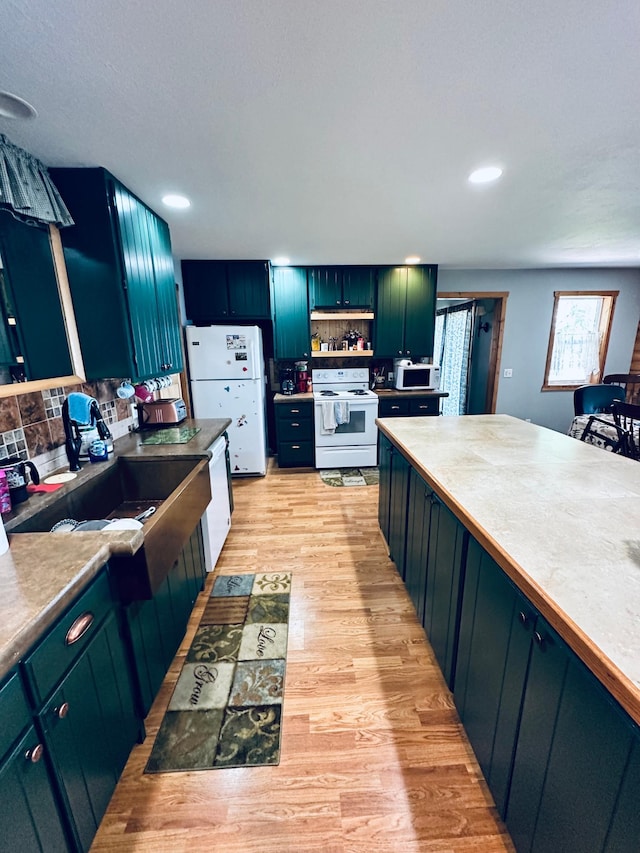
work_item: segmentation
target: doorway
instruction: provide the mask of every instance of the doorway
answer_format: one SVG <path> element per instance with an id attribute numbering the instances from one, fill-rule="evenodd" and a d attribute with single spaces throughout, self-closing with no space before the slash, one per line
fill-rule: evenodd
<path id="1" fill-rule="evenodd" d="M 447 292 L 437 294 L 436 329 L 434 361 L 441 362 L 441 390 L 449 392 L 449 398 L 442 398 L 442 414 L 450 415 L 495 413 L 506 306 L 508 292 Z"/>

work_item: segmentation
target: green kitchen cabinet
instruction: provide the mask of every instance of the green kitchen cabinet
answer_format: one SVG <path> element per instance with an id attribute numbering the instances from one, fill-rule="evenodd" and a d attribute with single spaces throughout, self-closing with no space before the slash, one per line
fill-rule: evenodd
<path id="1" fill-rule="evenodd" d="M 420 623 L 424 624 L 428 561 L 429 530 L 430 522 L 432 490 L 413 467 L 410 471 L 405 568 L 405 585 L 408 593 L 414 605 Z"/>
<path id="2" fill-rule="evenodd" d="M 291 402 L 275 404 L 278 466 L 281 468 L 298 467 L 313 467 L 315 463 L 314 448 L 314 422 L 313 401 L 298 401 L 292 398 Z"/>
<path id="3" fill-rule="evenodd" d="M 27 381 L 73 375 L 72 364 L 48 229 L 23 223 L 17 220 L 7 211 L 0 211 L 0 318 L 0 364 L 23 374 Z"/>
<path id="4" fill-rule="evenodd" d="M 36 728 L 41 734 L 44 748 L 49 757 L 55 788 L 73 840 L 72 849 L 88 850 L 134 743 L 142 737 L 142 726 L 135 706 L 132 682 L 124 641 L 121 635 L 119 610 L 111 595 L 106 567 L 35 646 L 21 664 L 26 678 L 36 717 Z"/>
<path id="5" fill-rule="evenodd" d="M 500 568 L 474 538 L 470 536 L 467 555 L 460 625 L 454 698 L 460 717 L 500 813 L 504 818 L 509 786 L 513 753 L 518 729 L 521 699 L 524 690 L 531 640 L 536 613 Z"/>
<path id="6" fill-rule="evenodd" d="M 427 576 L 425 597 L 424 626 L 427 636 L 449 687 L 454 684 L 462 590 L 468 533 L 433 491 L 430 497 L 431 509 L 429 517 L 429 538 L 427 555 Z"/>
<path id="7" fill-rule="evenodd" d="M 542 853 L 599 853 L 604 850 L 616 810 L 621 781 L 627 769 L 632 747 L 639 742 L 637 729 L 582 663 L 539 615 L 535 624 L 505 820 L 518 851 Z M 627 843 L 632 835 L 638 838 L 639 822 L 636 809 Z M 622 849 L 638 850 L 630 845 Z"/>
<path id="8" fill-rule="evenodd" d="M 376 269 L 371 267 L 343 266 L 335 267 L 317 267 L 308 269 L 309 300 L 311 309 L 354 309 L 373 310 L 376 278 Z"/>
<path id="9" fill-rule="evenodd" d="M 271 305 L 274 328 L 274 356 L 276 360 L 292 360 L 310 357 L 310 324 L 306 269 L 293 267 L 276 267 L 272 269 L 271 288 Z"/>
<path id="10" fill-rule="evenodd" d="M 31 711 L 18 673 L 14 671 L 5 680 L 0 689 L 0 718 L 2 722 L 0 734 L 0 836 L 2 849 L 9 851 L 41 851 L 45 853 L 67 853 L 69 847 L 62 819 L 55 798 L 47 765 L 46 750 L 39 735 L 34 728 Z"/>
<path id="11" fill-rule="evenodd" d="M 87 378 L 126 377 L 139 380 L 182 371 L 183 364 L 181 336 L 168 225 L 104 168 L 60 168 L 50 171 L 76 223 L 61 231 L 61 235 L 72 298 Z"/>
<path id="12" fill-rule="evenodd" d="M 410 465 L 404 456 L 394 448 L 392 453 L 391 460 L 390 495 L 389 504 L 389 537 L 388 541 L 390 557 L 394 562 L 400 575 L 404 580 L 405 564 L 405 556 L 407 541 L 407 509 Z"/>
<path id="13" fill-rule="evenodd" d="M 264 319 L 270 319 L 269 293 L 269 261 L 184 260 L 181 263 L 187 318 L 197 325 Z"/>
<path id="14" fill-rule="evenodd" d="M 378 270 L 376 313 L 374 327 L 374 350 L 377 357 L 393 358 L 406 357 L 415 359 L 432 356 L 435 324 L 437 265 L 384 268 Z"/>
<path id="15" fill-rule="evenodd" d="M 182 640 L 196 599 L 204 584 L 205 566 L 201 527 L 198 526 L 185 546 L 179 558 L 152 599 L 133 602 L 125 607 L 126 628 L 133 666 L 137 700 L 142 717 L 146 717 Z"/>
<path id="16" fill-rule="evenodd" d="M 380 527 L 388 547 L 390 558 L 394 561 L 401 577 L 404 573 L 405 553 L 407 541 L 407 505 L 410 467 L 408 461 L 388 440 L 384 435 L 380 433 L 379 442 L 379 487 L 378 516 Z"/>
<path id="17" fill-rule="evenodd" d="M 454 698 L 460 717 L 498 808 L 519 852 L 551 853 L 640 850 L 640 820 L 636 802 L 640 771 L 640 735 L 637 727 L 481 546 L 471 537 L 467 556 L 454 691 Z"/>
<path id="18" fill-rule="evenodd" d="M 391 490 L 391 469 L 393 450 L 393 445 L 383 433 L 379 433 L 378 450 L 379 485 L 378 508 L 378 520 L 381 531 L 388 546 L 389 541 L 390 498 Z"/>
<path id="19" fill-rule="evenodd" d="M 379 404 L 378 417 L 407 417 L 438 416 L 440 407 L 440 396 L 434 394 L 421 396 L 402 397 L 402 391 L 396 394 L 387 396 L 383 393 L 379 395 Z"/>

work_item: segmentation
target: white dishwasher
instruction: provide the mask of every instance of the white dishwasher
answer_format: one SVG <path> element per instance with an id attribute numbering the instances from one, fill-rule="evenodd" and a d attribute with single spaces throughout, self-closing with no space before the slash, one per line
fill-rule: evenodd
<path id="1" fill-rule="evenodd" d="M 231 519 L 225 450 L 226 450 L 226 438 L 223 434 L 213 443 L 209 449 L 211 456 L 209 463 L 209 472 L 212 497 L 202 518 L 202 527 L 204 546 L 206 571 L 210 571 L 214 569 L 230 528 Z"/>

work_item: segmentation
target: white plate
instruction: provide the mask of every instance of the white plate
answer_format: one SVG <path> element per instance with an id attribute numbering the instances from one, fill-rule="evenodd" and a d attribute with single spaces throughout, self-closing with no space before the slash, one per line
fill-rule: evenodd
<path id="1" fill-rule="evenodd" d="M 48 484 L 58 484 L 67 482 L 77 477 L 77 474 L 73 472 L 63 472 L 63 473 L 51 475 L 43 480 L 43 483 Z"/>
<path id="2" fill-rule="evenodd" d="M 107 526 L 103 528 L 107 532 L 115 530 L 133 530 L 142 529 L 142 523 L 132 518 L 124 518 L 122 519 L 115 519 L 109 522 Z"/>

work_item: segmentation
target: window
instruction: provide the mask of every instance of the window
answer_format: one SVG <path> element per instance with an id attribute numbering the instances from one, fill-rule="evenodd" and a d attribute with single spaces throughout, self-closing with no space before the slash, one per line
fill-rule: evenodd
<path id="1" fill-rule="evenodd" d="M 618 292 L 575 292 L 556 292 L 544 381 L 543 390 L 568 390 L 593 381 L 599 382 L 603 376 L 614 306 Z"/>

